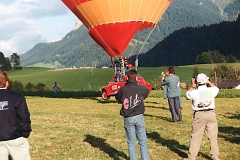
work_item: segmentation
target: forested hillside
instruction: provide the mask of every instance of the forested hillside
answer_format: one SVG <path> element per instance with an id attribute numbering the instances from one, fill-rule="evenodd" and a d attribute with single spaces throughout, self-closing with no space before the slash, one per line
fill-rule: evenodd
<path id="1" fill-rule="evenodd" d="M 140 66 L 162 66 L 177 65 L 175 66 L 183 65 L 194 64 L 197 56 L 204 52 L 218 50 L 222 54 L 226 56 L 227 55 L 231 54 L 240 60 L 240 15 L 237 20 L 238 21 L 232 22 L 222 22 L 219 24 L 214 24 L 209 26 L 205 26 L 198 28 L 187 27 L 183 29 L 176 31 L 170 35 L 146 53 L 139 56 Z"/>
<path id="2" fill-rule="evenodd" d="M 214 2 L 211 0 L 174 0 L 156 27 L 143 48 L 140 52 L 140 49 L 146 40 L 150 30 L 143 31 L 136 34 L 126 50 L 124 55 L 129 56 L 130 52 L 133 55 L 145 53 L 154 47 L 158 43 L 177 30 L 181 31 L 180 29 L 188 27 L 196 27 L 207 26 L 211 24 L 217 24 L 224 21 L 231 21 L 236 19 L 237 14 L 240 10 L 240 2 L 236 0 L 215 0 Z M 69 33 L 61 40 L 57 42 L 36 44 L 33 48 L 21 56 L 21 66 L 27 66 L 42 62 L 47 63 L 54 63 L 55 61 L 59 61 L 63 67 L 97 66 L 97 67 L 108 66 L 111 64 L 110 59 L 106 52 L 93 41 L 88 34 L 85 26 L 81 26 L 81 27 Z"/>

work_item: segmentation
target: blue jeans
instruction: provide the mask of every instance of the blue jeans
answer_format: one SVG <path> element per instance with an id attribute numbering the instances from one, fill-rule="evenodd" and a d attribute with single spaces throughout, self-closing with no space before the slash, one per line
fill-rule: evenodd
<path id="1" fill-rule="evenodd" d="M 55 95 L 58 91 L 58 89 L 54 89 L 54 90 Z"/>
<path id="2" fill-rule="evenodd" d="M 136 145 L 136 138 L 137 138 L 139 146 L 140 146 L 141 160 L 149 160 L 148 150 L 147 143 L 147 139 L 146 135 L 144 119 L 143 115 L 137 115 L 135 116 L 124 118 L 124 124 L 126 136 L 127 141 L 128 145 L 128 150 L 130 158 L 130 160 L 137 160 Z"/>

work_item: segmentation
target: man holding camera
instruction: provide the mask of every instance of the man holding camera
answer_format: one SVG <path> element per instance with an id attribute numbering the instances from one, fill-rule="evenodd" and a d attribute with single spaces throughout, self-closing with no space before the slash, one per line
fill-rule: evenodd
<path id="1" fill-rule="evenodd" d="M 204 131 L 205 131 L 210 142 L 210 154 L 212 159 L 215 160 L 219 160 L 218 155 L 219 157 L 219 152 L 217 139 L 218 131 L 218 125 L 215 112 L 214 110 L 215 106 L 215 98 L 219 92 L 219 88 L 218 88 L 212 83 L 207 79 L 209 79 L 205 74 L 201 73 L 202 74 L 198 74 L 197 78 L 193 80 L 192 81 L 192 85 L 188 90 L 186 93 L 186 97 L 188 100 L 192 100 L 192 109 L 195 111 L 193 116 L 192 123 L 192 128 L 188 158 L 183 158 L 186 160 L 195 160 L 200 148 L 200 146 L 203 136 Z M 199 86 L 198 89 L 194 89 L 198 83 Z"/>
<path id="2" fill-rule="evenodd" d="M 175 75 L 174 67 L 170 66 L 166 72 L 167 76 L 166 76 L 163 71 L 161 74 L 162 78 L 161 84 L 165 87 L 166 91 L 166 96 L 164 96 L 168 98 L 168 100 L 169 107 L 171 114 L 172 118 L 172 122 L 182 122 L 182 117 L 180 107 L 180 80 L 179 76 Z M 164 93 L 165 95 L 165 90 Z"/>

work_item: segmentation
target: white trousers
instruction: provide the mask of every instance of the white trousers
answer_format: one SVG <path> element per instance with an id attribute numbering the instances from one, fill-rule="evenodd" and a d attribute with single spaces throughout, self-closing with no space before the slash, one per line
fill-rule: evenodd
<path id="1" fill-rule="evenodd" d="M 12 140 L 4 141 L 0 141 L 0 160 L 8 160 L 8 155 L 10 154 L 12 156 L 13 160 L 31 160 L 29 150 L 29 143 L 27 138 L 19 137 L 21 138 L 19 138 Z"/>

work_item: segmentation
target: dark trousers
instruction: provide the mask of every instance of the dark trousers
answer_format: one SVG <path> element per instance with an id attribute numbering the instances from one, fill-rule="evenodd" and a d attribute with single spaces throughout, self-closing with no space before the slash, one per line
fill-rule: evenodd
<path id="1" fill-rule="evenodd" d="M 182 121 L 182 117 L 180 107 L 180 102 L 179 97 L 169 97 L 168 99 L 169 107 L 172 117 L 172 121 L 176 122 L 177 121 Z"/>

